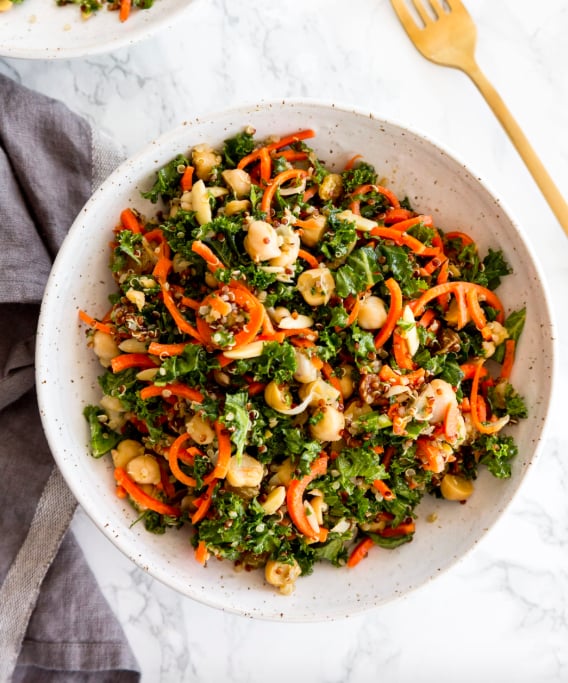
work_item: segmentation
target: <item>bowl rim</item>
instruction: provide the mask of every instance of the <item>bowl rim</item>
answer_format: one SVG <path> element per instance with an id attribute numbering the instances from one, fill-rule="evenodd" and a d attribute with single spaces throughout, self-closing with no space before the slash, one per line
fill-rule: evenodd
<path id="1" fill-rule="evenodd" d="M 337 110 L 347 115 L 355 114 L 414 135 L 433 147 L 464 169 L 501 209 L 528 255 L 544 294 L 543 306 L 545 319 L 549 322 L 550 364 L 550 387 L 545 396 L 545 411 L 539 433 L 519 482 L 511 493 L 504 498 L 492 523 L 477 534 L 476 538 L 459 556 L 451 558 L 437 574 L 433 573 L 417 582 L 401 594 L 395 593 L 380 602 L 367 605 L 358 604 L 352 614 L 346 615 L 341 611 L 310 617 L 305 614 L 297 616 L 287 615 L 284 620 L 278 615 L 256 612 L 250 613 L 232 606 L 221 606 L 213 600 L 181 591 L 158 569 L 150 567 L 141 559 L 132 556 L 124 549 L 120 538 L 114 538 L 104 526 L 103 521 L 92 514 L 82 489 L 71 491 L 94 524 L 124 555 L 151 576 L 184 596 L 223 611 L 268 621 L 299 623 L 330 621 L 362 614 L 406 597 L 429 584 L 435 579 L 453 569 L 467 558 L 503 519 L 507 511 L 525 484 L 528 475 L 542 452 L 550 423 L 550 407 L 557 389 L 557 341 L 556 325 L 550 303 L 550 292 L 540 264 L 524 235 L 515 217 L 500 197 L 480 174 L 451 149 L 417 127 L 360 107 L 313 98 L 280 98 L 245 103 L 196 116 L 181 123 L 158 136 L 124 161 L 96 188 L 76 217 L 56 257 L 46 285 L 46 294 L 57 276 L 57 263 L 64 258 L 66 250 L 71 248 L 72 235 L 81 229 L 82 216 L 96 206 L 100 197 L 131 167 L 135 168 L 156 149 L 185 136 L 192 126 L 230 115 L 236 120 L 246 121 L 246 114 L 271 106 L 321 108 Z M 45 293 L 40 310 L 36 349 L 36 384 L 42 425 L 56 464 L 60 466 L 60 458 L 57 453 L 57 434 L 52 430 L 46 414 L 48 395 L 41 382 L 37 381 L 43 364 L 42 354 L 47 335 L 45 323 L 48 305 Z M 65 468 L 60 468 L 66 480 Z"/>

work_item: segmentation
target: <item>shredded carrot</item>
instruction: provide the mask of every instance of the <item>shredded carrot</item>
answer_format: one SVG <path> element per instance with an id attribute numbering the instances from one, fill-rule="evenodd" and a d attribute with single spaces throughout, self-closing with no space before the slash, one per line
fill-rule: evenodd
<path id="1" fill-rule="evenodd" d="M 192 245 L 192 251 L 202 257 L 206 262 L 210 271 L 214 273 L 216 270 L 225 268 L 224 264 L 220 260 L 206 244 L 199 240 L 195 240 Z"/>
<path id="2" fill-rule="evenodd" d="M 141 223 L 138 218 L 135 214 L 130 208 L 127 208 L 122 211 L 120 215 L 120 219 L 123 229 L 129 230 L 134 233 L 141 233 L 143 232 Z"/>
<path id="3" fill-rule="evenodd" d="M 293 168 L 283 171 L 270 180 L 263 194 L 261 202 L 261 211 L 269 216 L 273 199 L 278 188 L 284 183 L 293 179 L 305 178 L 308 174 L 305 170 Z"/>
<path id="4" fill-rule="evenodd" d="M 285 151 L 278 152 L 273 155 L 276 157 L 281 157 L 285 159 L 289 162 L 293 162 L 306 160 L 308 158 L 308 154 L 306 152 L 290 150 L 283 150 Z"/>
<path id="5" fill-rule="evenodd" d="M 414 212 L 403 208 L 399 207 L 397 208 L 391 208 L 386 211 L 383 220 L 386 225 L 390 225 L 404 221 L 408 220 L 414 216 Z"/>
<path id="6" fill-rule="evenodd" d="M 511 374 L 514 363 L 515 353 L 516 347 L 516 343 L 514 339 L 506 339 L 504 343 L 505 343 L 505 352 L 501 370 L 500 375 L 500 379 L 507 380 L 509 379 Z"/>
<path id="7" fill-rule="evenodd" d="M 187 345 L 185 342 L 172 344 L 163 344 L 156 342 L 151 342 L 147 349 L 149 354 L 161 357 L 168 357 L 180 355 L 183 353 Z"/>
<path id="8" fill-rule="evenodd" d="M 322 373 L 327 381 L 335 388 L 339 393 L 343 401 L 343 393 L 340 382 L 338 378 L 334 373 L 332 366 L 327 362 L 323 362 L 322 367 Z"/>
<path id="9" fill-rule="evenodd" d="M 389 291 L 391 296 L 390 306 L 385 323 L 375 338 L 375 348 L 378 349 L 382 347 L 390 337 L 402 313 L 402 292 L 399 285 L 393 277 L 385 281 L 385 285 Z"/>
<path id="10" fill-rule="evenodd" d="M 216 464 L 212 472 L 202 479 L 207 484 L 211 483 L 214 479 L 221 479 L 226 476 L 229 466 L 231 455 L 231 443 L 229 435 L 222 424 L 218 421 L 215 421 L 214 427 L 218 442 L 218 455 Z"/>
<path id="11" fill-rule="evenodd" d="M 458 281 L 450 281 L 433 287 L 427 290 L 417 299 L 411 302 L 411 307 L 415 316 L 420 316 L 424 311 L 428 303 L 442 295 L 447 294 L 456 294 L 456 291 L 461 292 L 461 295 L 465 302 L 465 292 L 471 288 L 475 289 L 480 299 L 487 301 L 489 305 L 497 311 L 497 315 L 496 319 L 502 323 L 504 319 L 504 308 L 501 302 L 495 293 L 488 289 L 480 285 L 474 283 Z"/>
<path id="12" fill-rule="evenodd" d="M 106 334 L 113 335 L 113 328 L 109 325 L 105 323 L 99 321 L 89 315 L 83 310 L 79 310 L 78 314 L 80 319 L 86 324 L 95 329 Z"/>
<path id="13" fill-rule="evenodd" d="M 264 150 L 268 152 L 272 152 L 291 145 L 296 142 L 314 137 L 316 132 L 310 129 L 306 129 L 284 137 L 279 140 L 264 146 L 254 151 L 241 159 L 237 165 L 237 169 L 243 169 L 253 162 L 259 159 Z"/>
<path id="14" fill-rule="evenodd" d="M 403 337 L 401 333 L 395 328 L 392 335 L 393 341 L 392 346 L 393 354 L 397 364 L 401 369 L 414 370 L 415 366 L 412 356 L 410 352 L 407 340 Z"/>
<path id="15" fill-rule="evenodd" d="M 446 410 L 444 417 L 444 433 L 450 442 L 454 441 L 458 436 L 459 426 L 460 408 L 456 402 L 450 401 Z"/>
<path id="16" fill-rule="evenodd" d="M 483 365 L 483 359 L 477 363 L 477 367 L 472 382 L 470 397 L 471 414 L 473 425 L 477 431 L 483 434 L 492 434 L 498 432 L 508 421 L 508 416 L 487 424 L 482 417 L 479 405 L 482 399 L 479 395 L 479 381 L 481 376 Z"/>
<path id="17" fill-rule="evenodd" d="M 392 500 L 397 497 L 394 492 L 390 488 L 382 479 L 376 479 L 373 483 L 374 488 L 378 491 L 385 500 Z"/>
<path id="18" fill-rule="evenodd" d="M 192 524 L 196 524 L 204 518 L 208 511 L 211 505 L 213 493 L 215 488 L 218 482 L 214 478 L 208 485 L 206 492 L 200 497 L 198 507 L 196 511 L 192 516 L 191 520 Z"/>
<path id="19" fill-rule="evenodd" d="M 238 283 L 234 282 L 229 285 L 229 289 L 234 298 L 234 303 L 241 309 L 246 312 L 249 317 L 248 321 L 243 325 L 240 331 L 234 334 L 234 348 L 250 343 L 257 335 L 263 324 L 266 313 L 263 305 L 245 286 L 237 286 Z M 196 318 L 197 330 L 199 336 L 207 345 L 214 346 L 218 346 L 213 340 L 213 336 L 215 331 L 209 324 L 203 315 L 198 314 Z M 201 306 L 206 308 L 213 307 L 219 299 L 218 294 L 214 292 L 203 299 Z"/>
<path id="20" fill-rule="evenodd" d="M 306 488 L 311 481 L 327 471 L 328 455 L 322 454 L 317 459 L 312 462 L 310 472 L 301 479 L 292 479 L 288 486 L 286 498 L 289 515 L 297 529 L 304 535 L 310 538 L 316 538 L 317 533 L 313 528 L 307 518 L 303 501 L 303 495 Z"/>
<path id="21" fill-rule="evenodd" d="M 395 527 L 387 527 L 381 531 L 378 532 L 379 535 L 386 538 L 390 538 L 403 536 L 411 534 L 415 531 L 415 522 L 404 522 Z"/>
<path id="22" fill-rule="evenodd" d="M 462 241 L 463 247 L 473 243 L 474 241 L 470 236 L 463 232 L 459 231 L 453 231 L 445 234 L 444 236 L 446 240 L 459 239 Z"/>
<path id="23" fill-rule="evenodd" d="M 180 186 L 183 192 L 191 190 L 193 185 L 193 179 L 194 167 L 188 165 L 185 169 L 180 181 Z"/>
<path id="24" fill-rule="evenodd" d="M 131 12 L 132 4 L 132 0 L 120 0 L 119 20 L 124 23 L 129 17 Z"/>
<path id="25" fill-rule="evenodd" d="M 198 563 L 204 566 L 206 563 L 209 555 L 206 544 L 204 540 L 200 540 L 195 550 L 195 558 Z"/>
<path id="26" fill-rule="evenodd" d="M 266 185 L 269 181 L 272 173 L 272 162 L 270 157 L 269 152 L 266 147 L 265 147 L 260 150 L 260 178 L 262 185 Z"/>
<path id="27" fill-rule="evenodd" d="M 359 542 L 351 553 L 347 561 L 347 566 L 350 568 L 357 566 L 362 560 L 366 558 L 370 550 L 374 545 L 373 541 L 370 537 L 366 537 Z"/>
<path id="28" fill-rule="evenodd" d="M 126 369 L 134 367 L 143 368 L 156 368 L 158 367 L 154 360 L 144 353 L 124 353 L 126 354 L 121 354 L 115 357 L 111 360 L 111 368 L 114 373 L 120 372 Z"/>
<path id="29" fill-rule="evenodd" d="M 186 399 L 198 403 L 202 403 L 204 399 L 203 394 L 197 390 L 181 383 L 170 383 L 160 386 L 155 384 L 149 385 L 140 390 L 140 398 L 144 400 L 154 397 L 160 396 L 164 397 L 173 396 Z"/>
<path id="30" fill-rule="evenodd" d="M 204 341 L 197 329 L 190 324 L 180 312 L 176 305 L 172 295 L 165 282 L 161 282 L 161 287 L 162 295 L 165 306 L 174 320 L 179 330 L 191 336 L 201 343 Z"/>
<path id="31" fill-rule="evenodd" d="M 357 160 L 363 158 L 361 154 L 357 154 L 355 155 L 349 159 L 344 168 L 344 170 L 351 170 L 354 166 Z"/>
<path id="32" fill-rule="evenodd" d="M 129 476 L 123 468 L 117 467 L 114 471 L 114 476 L 117 484 L 125 489 L 135 502 L 162 515 L 166 515 L 175 517 L 179 517 L 181 513 L 179 508 L 166 504 L 151 496 L 141 489 Z"/>
<path id="33" fill-rule="evenodd" d="M 195 478 L 191 477 L 183 472 L 179 466 L 178 460 L 180 459 L 180 453 L 183 445 L 191 436 L 186 432 L 177 437 L 170 447 L 168 453 L 168 462 L 171 470 L 176 479 L 187 486 L 194 487 L 197 485 Z"/>
<path id="34" fill-rule="evenodd" d="M 390 239 L 398 245 L 405 245 L 418 255 L 437 255 L 439 250 L 427 247 L 424 243 L 403 231 L 400 231 L 394 228 L 388 228 L 379 226 L 372 229 L 368 234 L 372 236 L 376 236 L 385 239 Z"/>
<path id="35" fill-rule="evenodd" d="M 299 249 L 298 256 L 308 263 L 312 269 L 318 268 L 320 264 L 316 257 L 306 250 L 302 249 Z"/>
<path id="36" fill-rule="evenodd" d="M 405 220 L 397 221 L 394 225 L 394 229 L 398 230 L 402 232 L 406 231 L 415 226 L 421 223 L 426 226 L 431 227 L 433 226 L 433 220 L 432 216 L 428 215 L 419 215 L 412 217 Z"/>

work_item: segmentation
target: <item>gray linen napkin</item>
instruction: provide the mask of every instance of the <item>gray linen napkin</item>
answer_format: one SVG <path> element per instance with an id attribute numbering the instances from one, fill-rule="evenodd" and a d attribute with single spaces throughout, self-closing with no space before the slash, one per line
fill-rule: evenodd
<path id="1" fill-rule="evenodd" d="M 55 255 L 71 223 L 93 190 L 120 160 L 119 155 L 96 135 L 88 124 L 62 104 L 31 91 L 0 75 L 0 524 L 0 681 L 47 683 L 128 683 L 140 680 L 139 668 L 118 622 L 104 599 L 73 535 L 67 530 L 77 504 L 53 461 L 41 427 L 34 389 L 34 337 L 43 289 Z"/>

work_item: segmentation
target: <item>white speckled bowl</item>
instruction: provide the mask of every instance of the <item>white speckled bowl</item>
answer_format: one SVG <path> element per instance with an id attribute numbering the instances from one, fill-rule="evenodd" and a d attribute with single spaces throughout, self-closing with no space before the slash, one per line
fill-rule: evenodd
<path id="1" fill-rule="evenodd" d="M 48 283 L 40 317 L 37 350 L 37 386 L 43 424 L 57 464 L 83 508 L 109 539 L 139 566 L 180 593 L 217 608 L 253 617 L 287 621 L 313 621 L 337 618 L 367 610 L 405 594 L 439 576 L 476 545 L 488 529 L 493 526 L 517 492 L 541 442 L 551 393 L 553 366 L 553 329 L 541 276 L 516 225 L 496 199 L 469 168 L 423 136 L 363 112 L 307 101 L 288 101 L 241 108 L 183 124 L 122 165 L 96 192 L 77 218 L 59 254 Z M 484 472 L 478 481 L 475 493 L 466 506 L 428 498 L 420 505 L 414 542 L 392 551 L 378 549 L 356 568 L 338 570 L 327 564 L 317 565 L 313 574 L 298 581 L 294 595 L 282 597 L 264 584 L 262 573 L 235 573 L 230 562 L 210 561 L 206 569 L 195 563 L 186 531 L 170 531 L 163 537 L 147 533 L 141 525 L 129 526 L 136 516 L 129 505 L 115 496 L 110 459 L 95 460 L 89 455 L 87 426 L 81 412 L 84 405 L 100 399 L 97 378 L 101 368 L 85 344 L 84 327 L 77 322 L 79 307 L 99 316 L 107 309 L 107 297 L 114 285 L 107 269 L 109 231 L 116 223 L 121 209 L 131 204 L 149 215 L 155 208 L 140 197 L 140 191 L 149 188 L 156 170 L 179 152 L 203 141 L 216 145 L 248 125 L 255 126 L 259 137 L 311 127 L 318 133 L 313 143 L 321 158 L 342 165 L 356 153 L 362 153 L 400 196 L 408 195 L 416 209 L 433 214 L 440 228 L 465 230 L 473 235 L 484 253 L 488 246 L 503 249 L 514 271 L 498 291 L 509 310 L 527 306 L 529 318 L 518 349 L 513 381 L 527 399 L 531 417 L 513 428 L 520 450 L 511 480 L 499 481 Z M 434 524 L 425 520 L 433 511 L 438 516 Z"/>
<path id="2" fill-rule="evenodd" d="M 64 59 L 90 56 L 131 45 L 149 37 L 159 30 L 165 30 L 179 20 L 182 14 L 193 4 L 193 0 L 157 0 L 152 8 L 143 11 L 135 10 L 124 24 L 119 21 L 118 12 L 103 9 L 86 21 L 82 19 L 78 5 L 57 6 L 55 0 L 25 0 L 21 5 L 15 5 L 8 12 L 0 14 L 0 56 L 28 59 Z"/>

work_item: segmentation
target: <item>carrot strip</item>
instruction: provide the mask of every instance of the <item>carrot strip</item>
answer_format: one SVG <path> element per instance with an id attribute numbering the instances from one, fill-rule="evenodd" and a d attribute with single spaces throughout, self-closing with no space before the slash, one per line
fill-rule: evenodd
<path id="1" fill-rule="evenodd" d="M 461 290 L 464 294 L 466 290 L 472 288 L 476 290 L 481 300 L 486 300 L 493 309 L 497 310 L 497 320 L 502 323 L 504 319 L 504 308 L 501 302 L 495 293 L 488 289 L 480 285 L 474 283 L 458 281 L 453 281 L 433 286 L 416 299 L 411 302 L 411 307 L 415 316 L 420 316 L 424 311 L 426 306 L 434 299 L 446 294 L 455 294 L 456 290 Z"/>
<path id="2" fill-rule="evenodd" d="M 327 472 L 328 456 L 322 453 L 317 459 L 312 462 L 310 472 L 301 479 L 292 479 L 288 486 L 286 498 L 289 515 L 297 529 L 304 535 L 310 538 L 317 538 L 317 533 L 307 519 L 303 501 L 303 496 L 306 488 L 313 479 Z"/>
<path id="3" fill-rule="evenodd" d="M 386 538 L 390 538 L 403 536 L 411 534 L 415 531 L 415 522 L 404 522 L 395 527 L 388 527 L 379 532 L 378 531 L 379 535 Z"/>
<path id="4" fill-rule="evenodd" d="M 179 517 L 181 513 L 179 508 L 166 504 L 149 495 L 138 486 L 129 476 L 123 468 L 116 467 L 114 471 L 114 477 L 118 485 L 122 487 L 132 498 L 137 503 L 160 514 L 170 516 Z"/>
<path id="5" fill-rule="evenodd" d="M 302 200 L 305 204 L 306 203 L 317 194 L 318 190 L 318 186 L 316 185 L 312 185 L 311 187 L 307 188 L 303 195 Z"/>
<path id="6" fill-rule="evenodd" d="M 378 349 L 382 347 L 390 337 L 402 313 L 402 292 L 399 285 L 393 278 L 389 278 L 385 284 L 390 293 L 391 297 L 390 306 L 385 323 L 375 338 L 375 348 Z"/>
<path id="7" fill-rule="evenodd" d="M 129 17 L 131 12 L 132 4 L 132 0 L 120 0 L 119 20 L 124 23 Z"/>
<path id="8" fill-rule="evenodd" d="M 426 226 L 431 227 L 433 226 L 433 220 L 432 216 L 428 215 L 418 215 L 405 220 L 398 221 L 394 225 L 394 229 L 398 230 L 402 232 L 406 231 L 415 226 L 421 223 Z"/>
<path id="9" fill-rule="evenodd" d="M 196 524 L 204 518 L 208 511 L 211 505 L 213 493 L 215 488 L 217 484 L 217 480 L 213 479 L 209 484 L 206 491 L 200 498 L 199 506 L 196 511 L 192 516 L 191 520 L 192 524 Z"/>
<path id="10" fill-rule="evenodd" d="M 206 563 L 209 555 L 206 544 L 204 540 L 200 540 L 195 550 L 195 558 L 198 563 L 204 566 Z"/>
<path id="11" fill-rule="evenodd" d="M 515 353 L 516 347 L 516 343 L 514 339 L 505 339 L 505 352 L 504 356 L 501 370 L 500 375 L 500 379 L 504 380 L 508 380 L 510 377 L 514 363 Z"/>
<path id="12" fill-rule="evenodd" d="M 485 340 L 491 339 L 491 333 L 487 326 L 487 322 L 485 314 L 479 302 L 478 294 L 475 289 L 469 288 L 466 293 L 466 301 L 469 313 L 476 327 L 481 333 Z"/>
<path id="13" fill-rule="evenodd" d="M 272 172 L 272 164 L 270 156 L 266 146 L 260 150 L 260 179 L 262 184 L 264 185 L 268 183 L 270 179 Z"/>
<path id="14" fill-rule="evenodd" d="M 172 473 L 178 481 L 187 486 L 191 487 L 195 487 L 197 483 L 196 479 L 184 473 L 179 466 L 180 453 L 182 446 L 190 437 L 189 433 L 184 433 L 177 437 L 170 447 L 168 453 L 168 462 Z"/>
<path id="15" fill-rule="evenodd" d="M 407 341 L 395 328 L 393 332 L 393 338 L 392 349 L 397 365 L 402 369 L 413 370 L 415 366 L 413 359 L 410 353 Z"/>
<path id="16" fill-rule="evenodd" d="M 169 357 L 174 356 L 181 355 L 187 345 L 185 342 L 174 344 L 163 344 L 156 342 L 151 342 L 148 348 L 148 352 L 149 354 L 161 357 Z"/>
<path id="17" fill-rule="evenodd" d="M 243 169 L 253 162 L 259 159 L 264 150 L 267 152 L 272 152 L 288 146 L 294 143 L 302 140 L 311 138 L 315 136 L 315 130 L 307 129 L 284 137 L 279 140 L 264 146 L 254 151 L 241 159 L 237 165 L 237 169 Z"/>
<path id="18" fill-rule="evenodd" d="M 290 162 L 300 161 L 308 159 L 308 154 L 302 151 L 298 152 L 293 150 L 284 150 L 273 155 L 276 157 L 281 157 L 285 159 Z"/>
<path id="19" fill-rule="evenodd" d="M 209 484 L 215 479 L 221 479 L 226 476 L 229 466 L 231 455 L 231 445 L 230 436 L 219 421 L 215 421 L 214 426 L 218 442 L 218 455 L 216 464 L 212 472 L 203 479 L 204 483 Z"/>
<path id="20" fill-rule="evenodd" d="M 508 415 L 487 425 L 482 418 L 479 404 L 482 399 L 479 395 L 479 382 L 483 366 L 483 360 L 478 362 L 472 382 L 470 397 L 471 414 L 473 425 L 477 431 L 483 434 L 492 434 L 497 432 L 510 420 Z"/>
<path id="21" fill-rule="evenodd" d="M 308 263 L 313 270 L 319 267 L 319 261 L 309 252 L 303 249 L 299 249 L 298 256 Z"/>
<path id="22" fill-rule="evenodd" d="M 454 294 L 457 304 L 457 324 L 456 329 L 460 330 L 468 323 L 468 309 L 466 301 L 466 290 L 460 282 L 454 289 Z"/>
<path id="23" fill-rule="evenodd" d="M 446 240 L 457 239 L 461 239 L 463 246 L 466 246 L 473 243 L 474 241 L 470 236 L 463 232 L 459 231 L 453 231 L 445 234 L 444 236 Z"/>
<path id="24" fill-rule="evenodd" d="M 460 410 L 456 402 L 450 401 L 444 417 L 444 432 L 446 436 L 450 441 L 454 441 L 458 437 L 459 423 Z"/>
<path id="25" fill-rule="evenodd" d="M 405 232 L 399 230 L 394 228 L 388 228 L 379 226 L 372 229 L 368 234 L 374 236 L 380 237 L 384 239 L 389 239 L 399 245 L 403 245 L 409 247 L 412 251 L 418 255 L 437 255 L 438 250 L 427 247 L 425 244 Z"/>
<path id="26" fill-rule="evenodd" d="M 374 544 L 373 540 L 369 537 L 366 537 L 359 542 L 351 553 L 347 561 L 347 567 L 352 568 L 359 564 L 364 558 L 366 558 L 370 550 Z"/>
<path id="27" fill-rule="evenodd" d="M 210 271 L 214 273 L 218 269 L 225 269 L 225 265 L 220 260 L 206 244 L 199 240 L 195 240 L 192 245 L 192 251 L 202 257 L 206 262 Z"/>
<path id="28" fill-rule="evenodd" d="M 344 168 L 344 170 L 350 170 L 354 167 L 355 163 L 358 159 L 363 158 L 362 154 L 357 154 L 355 155 L 349 159 Z"/>
<path id="29" fill-rule="evenodd" d="M 322 367 L 322 373 L 327 381 L 338 391 L 341 397 L 341 400 L 343 400 L 343 392 L 341 388 L 341 384 L 337 376 L 334 374 L 332 366 L 327 362 L 323 362 Z"/>
<path id="30" fill-rule="evenodd" d="M 165 306 L 174 320 L 179 330 L 191 336 L 201 343 L 203 343 L 203 340 L 200 334 L 185 318 L 178 309 L 171 293 L 167 287 L 167 283 L 163 282 L 161 284 L 162 295 Z"/>
<path id="31" fill-rule="evenodd" d="M 386 211 L 383 220 L 386 225 L 390 225 L 404 221 L 408 220 L 414 216 L 414 212 L 403 208 L 399 207 L 397 208 L 391 208 Z"/>
<path id="32" fill-rule="evenodd" d="M 142 226 L 138 218 L 135 214 L 130 208 L 127 208 L 122 211 L 120 215 L 120 219 L 123 229 L 129 230 L 134 233 L 143 233 Z"/>
<path id="33" fill-rule="evenodd" d="M 114 373 L 120 372 L 126 369 L 134 367 L 143 368 L 156 368 L 159 366 L 146 353 L 126 353 L 115 357 L 111 361 L 111 368 Z"/>
<path id="34" fill-rule="evenodd" d="M 288 181 L 294 179 L 303 178 L 308 175 L 307 171 L 300 169 L 289 169 L 278 174 L 269 182 L 263 194 L 261 202 L 261 211 L 268 215 L 270 214 L 271 205 L 275 194 L 279 186 Z"/>
<path id="35" fill-rule="evenodd" d="M 230 292 L 234 295 L 234 303 L 249 315 L 249 319 L 243 326 L 240 331 L 233 335 L 235 343 L 233 349 L 251 342 L 257 335 L 263 324 L 266 313 L 264 307 L 261 303 L 246 287 L 238 285 L 234 282 L 229 285 Z M 196 318 L 197 330 L 200 339 L 209 345 L 216 346 L 212 339 L 214 331 L 204 317 L 198 314 Z M 219 296 L 215 292 L 205 297 L 201 305 L 202 307 L 213 307 L 215 301 Z"/>
<path id="36" fill-rule="evenodd" d="M 105 333 L 111 335 L 113 334 L 113 328 L 109 325 L 105 323 L 98 321 L 94 318 L 89 315 L 83 310 L 79 310 L 78 314 L 80 319 L 86 324 L 93 328 L 97 330 Z"/>
<path id="37" fill-rule="evenodd" d="M 393 208 L 400 208 L 400 202 L 394 193 L 390 190 L 380 185 L 364 184 L 354 189 L 350 194 L 354 196 L 364 195 L 373 191 L 383 195 L 389 202 Z"/>
<path id="38" fill-rule="evenodd" d="M 190 166 L 187 166 L 184 171 L 181 178 L 180 183 L 181 190 L 184 192 L 191 190 L 193 185 L 193 179 L 194 167 Z"/>
<path id="39" fill-rule="evenodd" d="M 392 500 L 397 497 L 394 492 L 390 488 L 384 481 L 380 479 L 376 479 L 373 483 L 374 488 L 378 491 L 385 500 Z"/>
<path id="40" fill-rule="evenodd" d="M 144 400 L 154 397 L 160 396 L 164 397 L 173 396 L 186 399 L 198 403 L 202 403 L 204 399 L 203 394 L 197 390 L 181 383 L 170 383 L 165 385 L 159 386 L 155 384 L 149 385 L 140 390 L 140 398 Z"/>

